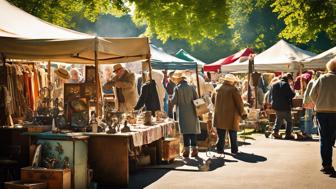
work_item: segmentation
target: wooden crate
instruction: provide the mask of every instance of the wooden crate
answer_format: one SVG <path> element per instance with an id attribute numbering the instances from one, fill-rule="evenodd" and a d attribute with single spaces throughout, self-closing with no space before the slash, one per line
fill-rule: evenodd
<path id="1" fill-rule="evenodd" d="M 39 133 L 49 131 L 51 131 L 51 125 L 24 125 L 27 127 L 28 131 L 28 132 L 33 133 Z"/>
<path id="2" fill-rule="evenodd" d="M 164 161 L 168 161 L 172 160 L 177 157 L 179 156 L 180 148 L 180 140 L 177 136 L 177 138 L 165 138 L 162 142 L 161 148 L 162 154 L 162 160 Z"/>
<path id="3" fill-rule="evenodd" d="M 48 189 L 70 189 L 71 187 L 71 170 L 69 169 L 46 169 L 40 168 L 24 167 L 26 168 L 21 168 L 21 180 L 25 182 L 39 182 L 43 181 L 47 182 Z"/>
<path id="4" fill-rule="evenodd" d="M 20 180 L 15 181 L 5 182 L 5 188 L 8 189 L 46 189 L 47 187 L 47 183 L 45 182 L 24 182 Z"/>

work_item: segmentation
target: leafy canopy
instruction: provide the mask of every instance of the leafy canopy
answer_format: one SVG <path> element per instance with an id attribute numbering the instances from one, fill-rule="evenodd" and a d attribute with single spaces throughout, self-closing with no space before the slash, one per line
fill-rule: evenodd
<path id="1" fill-rule="evenodd" d="M 328 34 L 329 38 L 335 40 L 336 38 L 336 0 L 297 0 L 293 1 L 283 0 L 277 0 L 271 5 L 274 9 L 274 13 L 275 12 L 279 14 L 278 18 L 284 20 L 286 27 L 281 31 L 280 36 L 289 39 L 294 39 L 300 43 L 305 43 L 311 40 L 315 40 L 320 32 L 325 32 Z"/>
<path id="2" fill-rule="evenodd" d="M 10 2 L 26 11 L 47 21 L 65 27 L 76 28 L 76 18 L 84 18 L 92 22 L 96 21 L 97 17 L 102 14 L 110 14 L 120 16 L 128 13 L 132 13 L 133 21 L 138 25 L 142 25 L 146 26 L 146 35 L 151 36 L 155 36 L 159 39 L 165 42 L 169 39 L 182 39 L 193 45 L 202 43 L 207 40 L 215 40 L 221 37 L 230 35 L 233 45 L 252 44 L 257 48 L 264 48 L 267 44 L 268 35 L 272 35 L 281 37 L 301 43 L 305 43 L 316 39 L 319 33 L 325 32 L 331 40 L 336 40 L 336 0 L 278 0 L 9 0 Z M 268 22 L 267 18 L 261 17 L 270 15 L 273 23 Z M 271 11 L 275 12 L 279 16 L 274 19 L 274 15 Z M 265 21 L 267 25 L 262 25 Z"/>

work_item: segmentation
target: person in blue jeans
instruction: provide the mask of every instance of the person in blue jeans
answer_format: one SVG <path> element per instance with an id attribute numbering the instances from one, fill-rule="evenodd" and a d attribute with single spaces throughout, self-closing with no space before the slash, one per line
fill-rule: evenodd
<path id="1" fill-rule="evenodd" d="M 315 81 L 311 91 L 310 96 L 315 105 L 315 110 L 317 113 L 316 115 L 319 123 L 320 143 L 320 153 L 322 160 L 322 167 L 321 171 L 326 174 L 330 174 L 331 176 L 336 177 L 336 172 L 332 164 L 333 145 L 335 144 L 336 134 L 336 98 L 336 92 L 335 88 L 336 80 L 336 56 L 326 64 L 326 66 L 328 73 L 321 76 Z"/>
<path id="2" fill-rule="evenodd" d="M 284 76 L 282 78 L 279 82 L 273 84 L 270 89 L 270 93 L 269 96 L 271 103 L 272 108 L 275 110 L 276 114 L 276 118 L 272 133 L 273 137 L 277 139 L 281 138 L 281 136 L 279 132 L 281 125 L 283 125 L 284 119 L 286 122 L 286 134 L 285 139 L 294 139 L 294 136 L 292 134 L 292 126 L 293 126 L 291 113 L 292 101 L 295 95 L 294 91 L 291 88 L 289 84 L 293 82 L 293 78 L 292 75 L 288 73 Z"/>

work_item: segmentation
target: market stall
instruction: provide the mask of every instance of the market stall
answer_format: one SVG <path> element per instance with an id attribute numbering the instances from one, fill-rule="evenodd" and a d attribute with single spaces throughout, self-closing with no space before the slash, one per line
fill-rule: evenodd
<path id="1" fill-rule="evenodd" d="M 221 69 L 221 66 L 224 65 L 229 65 L 236 61 L 237 60 L 242 57 L 246 57 L 253 53 L 253 50 L 250 48 L 246 48 L 234 54 L 224 58 L 218 60 L 213 63 L 204 65 L 204 71 L 212 71 L 216 72 Z"/>
<path id="2" fill-rule="evenodd" d="M 265 72 L 269 71 L 278 72 L 289 72 L 298 71 L 300 68 L 300 62 L 304 59 L 315 55 L 314 53 L 301 49 L 281 39 L 280 41 L 275 44 L 271 47 L 261 53 L 257 54 L 254 59 L 254 69 L 259 72 Z M 241 60 L 239 59 L 234 62 L 230 64 L 221 66 L 221 72 L 231 72 L 248 73 L 248 60 Z"/>
<path id="3" fill-rule="evenodd" d="M 191 61 L 196 62 L 199 68 L 200 71 L 206 63 L 205 63 L 202 61 L 194 57 L 186 51 L 184 49 L 180 49 L 179 51 L 175 53 L 175 55 L 176 57 L 187 61 Z"/>
<path id="4" fill-rule="evenodd" d="M 94 181 L 109 184 L 128 185 L 128 160 L 130 147 L 141 148 L 146 145 L 155 143 L 158 147 L 155 153 L 160 154 L 162 149 L 158 142 L 167 136 L 167 131 L 176 129 L 175 122 L 167 119 L 160 121 L 160 115 L 150 124 L 134 121 L 140 116 L 123 114 L 114 110 L 109 106 L 102 106 L 98 73 L 98 65 L 103 64 L 125 63 L 136 61 L 149 61 L 150 55 L 149 43 L 147 38 L 103 38 L 81 33 L 56 26 L 43 21 L 11 5 L 5 1 L 0 1 L 0 18 L 5 21 L 0 23 L 0 35 L 1 71 L 2 75 L 1 85 L 7 88 L 11 86 L 7 81 L 11 80 L 7 76 L 10 72 L 7 65 L 24 65 L 30 62 L 34 67 L 42 62 L 47 62 L 47 84 L 51 83 L 50 61 L 79 64 L 94 65 L 93 78 L 86 75 L 85 82 L 80 84 L 70 84 L 64 85 L 64 97 L 69 99 L 63 102 L 77 112 L 71 116 L 77 116 L 69 122 L 62 117 L 58 104 L 59 102 L 45 94 L 42 99 L 52 103 L 37 112 L 33 109 L 33 121 L 26 135 L 36 139 L 30 141 L 43 144 L 45 140 L 61 145 L 68 140 L 73 144 L 64 143 L 69 154 L 75 154 L 69 159 L 72 178 L 71 180 L 73 188 L 82 188 L 86 183 L 86 177 L 82 176 L 80 180 L 76 179 L 86 171 L 86 165 L 82 165 L 76 154 L 76 148 L 77 143 L 72 140 L 80 138 L 88 141 L 88 145 L 84 142 L 82 147 L 87 149 L 89 165 L 93 167 L 93 175 Z M 106 149 L 100 148 L 102 139 L 115 147 L 107 153 Z M 89 117 L 89 107 L 94 104 L 96 113 L 103 116 L 97 121 L 95 115 L 90 111 Z M 16 127 L 26 127 L 22 118 L 21 121 L 15 120 Z M 81 164 L 81 172 L 75 173 L 75 168 Z M 132 125 L 122 124 L 123 120 L 127 120 Z M 117 171 L 110 174 L 105 174 L 106 170 Z M 23 19 L 9 19 L 14 15 Z M 30 150 L 30 155 L 36 154 L 36 150 Z M 41 89 L 36 88 L 35 93 L 41 93 Z M 52 170 L 61 167 L 51 166 Z M 39 134 L 30 134 L 33 132 L 43 132 Z M 43 133 L 46 129 L 53 132 Z M 116 157 L 115 161 L 111 161 L 112 156 Z M 46 160 L 46 156 L 41 156 L 42 160 Z M 34 164 L 37 168 L 43 164 Z M 142 153 L 141 149 L 135 157 Z M 104 158 L 111 162 L 105 162 Z M 162 160 L 158 157 L 157 162 Z M 25 26 L 29 22 L 29 27 Z"/>
<path id="5" fill-rule="evenodd" d="M 324 70 L 325 68 L 326 63 L 330 60 L 336 56 L 336 47 L 334 47 L 317 55 L 312 57 L 309 57 L 303 60 L 303 69 L 307 70 L 312 69 L 319 69 Z"/>

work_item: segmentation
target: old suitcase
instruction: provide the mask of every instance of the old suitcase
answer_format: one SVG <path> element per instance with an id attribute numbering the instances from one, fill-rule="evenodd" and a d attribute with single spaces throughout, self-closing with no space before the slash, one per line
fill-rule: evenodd
<path id="1" fill-rule="evenodd" d="M 15 181 L 5 182 L 5 188 L 8 189 L 46 189 L 47 187 L 47 183 L 45 182 L 24 182 L 20 180 Z"/>
<path id="2" fill-rule="evenodd" d="M 26 168 L 21 168 L 21 180 L 25 182 L 39 182 L 43 181 L 47 182 L 48 189 L 70 189 L 71 187 L 71 170 L 69 169 L 46 169 L 40 168 L 24 167 Z"/>
<path id="3" fill-rule="evenodd" d="M 161 148 L 162 152 L 162 160 L 165 161 L 169 161 L 173 160 L 177 157 L 179 156 L 180 148 L 180 138 L 178 137 L 174 138 L 165 138 L 162 142 Z"/>

